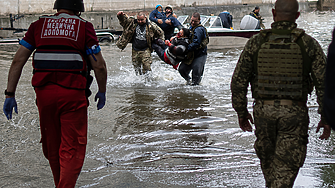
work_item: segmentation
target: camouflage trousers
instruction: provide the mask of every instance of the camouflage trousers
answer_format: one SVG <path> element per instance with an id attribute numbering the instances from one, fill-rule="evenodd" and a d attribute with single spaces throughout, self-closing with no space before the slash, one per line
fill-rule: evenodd
<path id="1" fill-rule="evenodd" d="M 151 71 L 151 67 L 152 61 L 151 52 L 149 48 L 143 51 L 134 51 L 136 50 L 132 49 L 132 61 L 135 71 L 137 75 L 141 75 L 146 73 L 149 71 Z"/>
<path id="2" fill-rule="evenodd" d="M 254 145 L 258 157 L 261 163 L 261 168 L 266 181 L 266 187 L 273 188 L 286 188 L 293 187 L 294 182 L 300 168 L 304 163 L 306 157 L 308 138 L 308 127 L 309 123 L 308 108 L 305 106 L 300 106 L 294 105 L 290 106 L 286 105 L 263 105 L 261 101 L 257 101 L 254 107 L 254 111 L 253 111 L 256 129 L 255 134 L 257 138 Z"/>

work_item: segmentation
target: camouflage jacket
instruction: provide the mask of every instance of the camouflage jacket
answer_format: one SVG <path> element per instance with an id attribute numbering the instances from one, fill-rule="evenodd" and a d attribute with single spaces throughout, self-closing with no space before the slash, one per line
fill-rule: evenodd
<path id="1" fill-rule="evenodd" d="M 253 59 L 261 45 L 262 37 L 263 37 L 260 33 L 250 38 L 246 44 L 241 54 L 233 74 L 231 82 L 232 101 L 233 107 L 237 113 L 239 117 L 244 117 L 248 114 L 247 105 L 247 96 L 246 98 L 249 83 L 252 84 L 252 79 L 255 74 L 254 69 Z M 308 55 L 312 62 L 311 73 L 316 90 L 317 100 L 319 106 L 318 111 L 324 124 L 325 122 L 323 115 L 323 108 L 322 104 L 324 92 L 324 84 L 326 61 L 326 57 L 319 43 L 315 39 L 305 33 L 301 38 L 305 47 L 306 52 Z M 292 30 L 296 28 L 297 24 L 290 22 L 283 21 L 281 22 L 276 22 L 272 23 L 271 28 L 281 30 Z"/>
<path id="2" fill-rule="evenodd" d="M 116 44 L 118 48 L 122 49 L 122 50 L 126 47 L 128 43 L 130 43 L 133 38 L 133 36 L 135 32 L 137 24 L 137 20 L 132 17 L 128 17 L 127 15 L 119 15 L 121 16 L 117 16 L 119 20 L 120 24 L 123 28 L 123 32 Z M 162 29 L 156 24 L 154 22 L 150 22 L 147 18 L 146 37 L 148 45 L 149 43 L 149 48 L 152 52 L 153 51 L 151 45 L 152 41 L 156 38 L 161 38 L 164 42 L 164 33 Z"/>

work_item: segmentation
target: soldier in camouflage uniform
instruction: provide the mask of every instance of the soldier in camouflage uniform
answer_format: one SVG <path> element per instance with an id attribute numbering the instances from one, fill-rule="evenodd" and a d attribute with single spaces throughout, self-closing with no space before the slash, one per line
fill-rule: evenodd
<path id="1" fill-rule="evenodd" d="M 255 131 L 256 139 L 254 147 L 257 155 L 260 160 L 261 166 L 266 182 L 266 187 L 277 188 L 285 188 L 292 187 L 299 170 L 305 161 L 308 139 L 308 128 L 309 122 L 308 109 L 306 105 L 308 94 L 313 90 L 312 81 L 316 89 L 317 101 L 319 105 L 318 113 L 322 116 L 317 128 L 317 132 L 323 127 L 323 133 L 319 139 L 329 139 L 331 128 L 325 121 L 322 109 L 322 102 L 324 91 L 324 82 L 326 61 L 324 53 L 317 41 L 310 36 L 304 33 L 304 30 L 297 28 L 295 21 L 299 16 L 297 0 L 277 0 L 275 4 L 275 9 L 272 10 L 274 22 L 269 30 L 262 30 L 259 34 L 255 35 L 247 42 L 234 71 L 231 83 L 232 99 L 233 107 L 237 113 L 240 128 L 244 131 L 252 131 L 253 118 L 247 109 L 247 98 L 248 84 L 251 84 L 252 95 L 254 99 L 253 113 L 255 121 Z"/>
<path id="2" fill-rule="evenodd" d="M 324 103 L 324 110 L 325 118 L 326 120 L 333 130 L 335 130 L 335 116 L 334 118 L 335 110 L 335 81 L 334 83 L 335 77 L 335 28 L 334 28 L 332 36 L 332 41 L 329 46 L 328 49 L 327 62 L 325 84 L 325 91 L 323 103 Z"/>
<path id="3" fill-rule="evenodd" d="M 151 65 L 152 61 L 151 54 L 153 52 L 151 44 L 154 39 L 160 39 L 164 40 L 164 33 L 162 29 L 153 22 L 149 21 L 143 12 L 139 12 L 136 19 L 129 17 L 121 11 L 117 13 L 120 24 L 123 28 L 123 32 L 120 38 L 116 43 L 117 47 L 123 50 L 127 45 L 128 43 L 132 42 L 132 59 L 133 65 L 135 69 L 136 74 L 144 74 L 151 70 Z"/>

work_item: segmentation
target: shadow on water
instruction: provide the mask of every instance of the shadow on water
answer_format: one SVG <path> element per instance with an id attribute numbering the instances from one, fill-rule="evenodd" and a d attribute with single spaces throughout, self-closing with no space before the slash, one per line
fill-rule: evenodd
<path id="1" fill-rule="evenodd" d="M 173 124 L 177 123 L 182 119 L 190 119 L 201 116 L 207 116 L 208 114 L 200 108 L 206 104 L 206 99 L 202 95 L 194 93 L 183 93 L 173 92 L 169 91 L 165 93 L 159 93 L 159 91 L 151 91 L 147 89 L 135 88 L 132 93 L 127 96 L 125 103 L 130 104 L 123 107 L 119 110 L 119 114 L 123 114 L 117 119 L 117 125 L 126 125 L 132 127 L 137 128 L 142 131 L 151 131 L 146 129 L 151 127 L 154 129 L 165 129 L 169 124 Z M 144 128 L 145 130 L 141 130 Z"/>

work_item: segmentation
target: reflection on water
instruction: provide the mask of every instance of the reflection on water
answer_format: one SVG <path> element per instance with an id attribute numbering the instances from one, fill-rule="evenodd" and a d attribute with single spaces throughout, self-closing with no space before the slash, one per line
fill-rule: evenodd
<path id="1" fill-rule="evenodd" d="M 200 86 L 187 86 L 176 70 L 160 61 L 157 55 L 153 54 L 152 74 L 148 77 L 144 76 L 136 76 L 131 63 L 131 51 L 129 47 L 122 52 L 113 44 L 102 44 L 102 53 L 107 63 L 108 73 L 107 103 L 104 109 L 97 111 L 92 97 L 90 98 L 89 117 L 89 140 L 87 148 L 87 157 L 76 187 L 264 187 L 264 181 L 257 157 L 253 148 L 255 137 L 253 133 L 242 132 L 237 123 L 237 117 L 231 106 L 230 79 L 242 49 L 225 49 L 214 51 L 209 51 L 203 80 Z M 5 187 L 53 187 L 52 176 L 47 162 L 41 153 L 39 126 L 37 109 L 34 103 L 35 95 L 30 85 L 31 71 L 31 59 L 25 67 L 18 87 L 17 98 L 19 114 L 14 116 L 13 121 L 8 121 L 1 115 L 0 156 L 0 180 Z M 295 187 L 335 187 L 334 163 L 334 137 L 327 141 L 320 141 L 315 131 L 319 118 L 316 106 L 315 94 L 313 94 L 309 103 L 311 120 L 307 159 L 296 180 Z M 326 52 L 331 39 L 331 33 L 335 19 L 332 12 L 320 13 L 303 13 L 297 24 L 305 29 L 307 33 L 316 38 Z M 17 46 L 6 47 L 0 46 L 1 85 L 5 88 L 10 62 Z M 266 27 L 270 27 L 271 17 L 266 18 Z M 94 81 L 91 90 L 96 93 L 97 86 Z M 248 107 L 251 113 L 252 100 L 249 100 Z"/>

